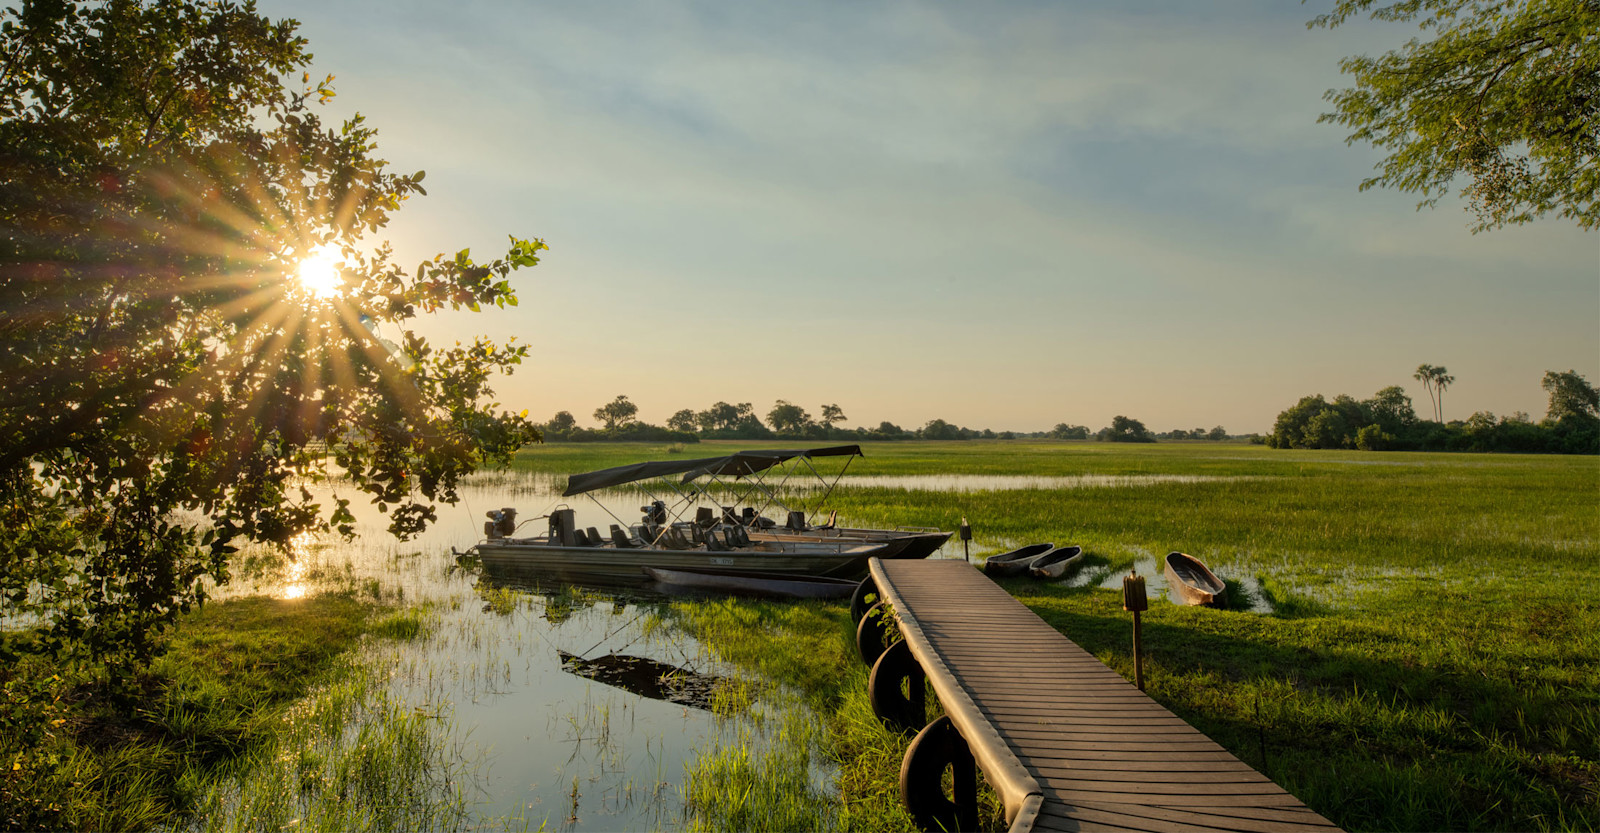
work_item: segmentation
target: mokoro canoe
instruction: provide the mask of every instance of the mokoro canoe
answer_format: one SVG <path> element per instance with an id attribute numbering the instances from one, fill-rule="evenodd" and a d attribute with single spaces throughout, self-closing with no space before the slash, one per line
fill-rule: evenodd
<path id="1" fill-rule="evenodd" d="M 1048 579 L 1060 578 L 1068 571 L 1076 568 L 1082 559 L 1083 551 L 1079 545 L 1056 549 L 1033 560 L 1029 567 L 1029 573 L 1032 577 Z"/>
<path id="2" fill-rule="evenodd" d="M 1169 588 L 1168 598 L 1176 604 L 1222 606 L 1225 600 L 1226 585 L 1199 560 L 1182 552 L 1172 552 L 1166 557 L 1164 572 Z"/>
<path id="3" fill-rule="evenodd" d="M 687 587 L 777 598 L 806 599 L 846 598 L 852 595 L 860 583 L 855 581 L 810 575 L 719 570 L 672 568 L 644 566 L 642 572 L 658 583 Z"/>
<path id="4" fill-rule="evenodd" d="M 1042 543 L 1025 546 L 1009 552 L 988 557 L 984 564 L 984 574 L 994 577 L 1015 576 L 1025 574 L 1031 565 L 1032 561 L 1051 552 L 1054 548 L 1053 543 Z"/>

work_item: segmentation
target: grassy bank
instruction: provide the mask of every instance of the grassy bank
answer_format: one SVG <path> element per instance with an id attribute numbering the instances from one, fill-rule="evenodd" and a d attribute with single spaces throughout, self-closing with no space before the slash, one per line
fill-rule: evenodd
<path id="1" fill-rule="evenodd" d="M 0 825 L 8 829 L 58 829 L 135 830 L 178 823 L 206 797 L 221 775 L 238 771 L 240 763 L 277 742 L 283 711 L 334 676 L 340 660 L 366 636 L 410 639 L 421 629 L 418 613 L 385 613 L 347 593 L 288 601 L 252 598 L 210 604 L 182 618 L 172 634 L 170 650 L 112 701 L 89 668 L 51 665 L 36 658 L 0 672 L 0 760 L 6 771 L 0 779 Z"/>
<path id="2" fill-rule="evenodd" d="M 1089 479 L 1019 489 L 851 488 L 829 500 L 852 523 L 952 526 L 966 515 L 990 548 L 1037 540 L 1084 545 L 1095 578 L 1112 577 L 1171 549 L 1203 557 L 1225 578 L 1251 580 L 1271 614 L 1155 606 L 1145 620 L 1150 694 L 1340 825 L 1352 830 L 1596 829 L 1600 822 L 1600 611 L 1589 587 L 1600 577 L 1600 459 L 1586 457 L 1279 451 L 1233 444 L 1126 445 L 1030 442 L 916 443 L 873 444 L 852 475 L 1018 475 L 1071 478 L 1097 474 L 1145 479 L 1100 485 Z M 683 614 L 709 642 L 732 658 L 806 693 L 826 728 L 821 747 L 835 763 L 842 796 L 827 823 L 845 829 L 896 828 L 897 739 L 877 730 L 864 705 L 864 672 L 849 651 L 842 609 L 733 602 Z M 1048 621 L 1116 669 L 1131 677 L 1130 626 L 1112 590 L 1017 582 L 1006 587 Z M 663 446 L 533 450 L 518 460 L 523 468 L 560 474 L 666 456 Z M 723 444 L 705 443 L 685 451 L 693 457 L 726 453 Z M 1193 482 L 1160 482 L 1167 474 L 1203 478 Z"/>

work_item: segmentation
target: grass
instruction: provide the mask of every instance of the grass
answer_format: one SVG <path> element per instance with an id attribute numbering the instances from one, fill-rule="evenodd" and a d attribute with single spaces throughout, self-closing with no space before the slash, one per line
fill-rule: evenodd
<path id="1" fill-rule="evenodd" d="M 211 603 L 179 620 L 167 653 L 126 688 L 133 702 L 112 702 L 104 687 L 96 685 L 90 668 L 53 667 L 36 657 L 0 673 L 7 699 L 0 703 L 0 760 L 7 770 L 0 782 L 0 827 L 11 829 L 141 829 L 178 823 L 200 803 L 217 776 L 277 743 L 279 719 L 287 708 L 333 675 L 338 661 L 368 633 L 391 638 L 412 638 L 423 628 L 417 612 L 374 617 L 375 608 L 349 594 L 332 594 L 291 601 L 256 598 Z"/>
<path id="2" fill-rule="evenodd" d="M 828 504 L 854 523 L 954 526 L 965 515 L 988 549 L 1039 540 L 1084 545 L 1093 567 L 1110 576 L 1171 549 L 1193 553 L 1229 579 L 1254 578 L 1273 612 L 1266 615 L 1155 604 L 1145 618 L 1146 678 L 1152 696 L 1343 827 L 1352 830 L 1594 830 L 1600 825 L 1600 611 L 1591 590 L 1600 575 L 1600 461 L 1593 457 L 1282 451 L 1235 444 L 1001 442 L 872 444 L 851 474 L 1206 475 L 1218 480 L 1098 488 L 949 491 L 861 487 L 833 495 Z M 838 829 L 904 829 L 894 782 L 904 741 L 881 730 L 865 705 L 865 671 L 851 653 L 840 607 L 731 602 L 684 606 L 676 615 L 724 657 L 802 693 L 825 727 L 814 746 L 836 766 L 837 808 L 815 817 Z M 1110 666 L 1132 678 L 1131 625 L 1115 591 L 1016 580 L 1005 585 L 1021 601 Z M 568 473 L 664 456 L 660 447 L 640 444 L 592 450 L 550 445 L 524 452 L 517 464 L 525 470 Z M 751 443 L 702 443 L 690 455 L 713 456 Z"/>

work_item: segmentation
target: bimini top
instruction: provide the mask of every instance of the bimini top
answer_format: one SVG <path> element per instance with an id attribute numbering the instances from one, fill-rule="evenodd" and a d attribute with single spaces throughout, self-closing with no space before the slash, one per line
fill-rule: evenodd
<path id="1" fill-rule="evenodd" d="M 792 459 L 801 458 L 840 456 L 863 456 L 859 444 L 811 449 L 771 450 L 764 449 L 740 452 L 710 461 L 708 465 L 698 467 L 685 473 L 682 481 L 686 483 L 705 475 L 742 477 L 764 471 L 778 464 Z"/>
<path id="2" fill-rule="evenodd" d="M 563 496 L 571 496 L 603 488 L 649 479 L 682 474 L 684 483 L 701 476 L 710 475 L 741 477 L 763 471 L 785 461 L 797 458 L 862 455 L 859 444 L 811 449 L 742 451 L 722 457 L 675 461 L 647 462 L 619 466 L 571 476 Z"/>

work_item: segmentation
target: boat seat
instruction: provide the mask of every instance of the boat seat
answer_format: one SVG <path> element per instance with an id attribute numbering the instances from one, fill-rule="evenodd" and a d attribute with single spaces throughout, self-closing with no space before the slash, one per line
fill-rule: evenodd
<path id="1" fill-rule="evenodd" d="M 720 528 L 712 528 L 705 531 L 704 542 L 708 551 L 727 551 L 729 548 L 723 537 L 719 535 Z"/>
<path id="2" fill-rule="evenodd" d="M 751 546 L 752 544 L 747 532 L 741 527 L 735 526 L 726 529 L 725 534 L 727 543 L 730 548 L 742 548 Z"/>
<path id="3" fill-rule="evenodd" d="M 582 547 L 587 547 L 591 545 L 588 539 L 586 531 L 582 529 L 573 529 L 574 542 L 571 546 Z"/>
<path id="4" fill-rule="evenodd" d="M 691 543 L 681 530 L 674 528 L 668 528 L 664 532 L 661 538 L 662 545 L 669 549 L 682 550 L 693 549 L 695 545 Z"/>
<path id="5" fill-rule="evenodd" d="M 617 524 L 612 524 L 610 527 L 610 532 L 613 545 L 617 548 L 637 548 L 642 545 L 637 542 Z"/>
<path id="6" fill-rule="evenodd" d="M 587 536 L 591 546 L 603 546 L 605 540 L 600 534 L 597 528 L 590 526 L 587 530 Z"/>

